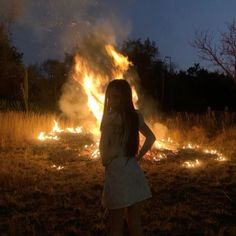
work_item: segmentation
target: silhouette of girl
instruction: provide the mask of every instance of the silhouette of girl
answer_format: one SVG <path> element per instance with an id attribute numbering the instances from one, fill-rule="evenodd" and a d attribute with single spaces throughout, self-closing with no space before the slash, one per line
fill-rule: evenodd
<path id="1" fill-rule="evenodd" d="M 142 201 L 152 196 L 148 183 L 143 172 L 140 168 L 138 163 L 146 152 L 150 149 L 155 140 L 155 136 L 146 124 L 140 112 L 134 108 L 132 100 L 132 94 L 130 86 L 126 80 L 113 80 L 108 85 L 105 96 L 104 110 L 101 125 L 100 153 L 102 158 L 102 162 L 105 167 L 105 180 L 102 201 L 103 205 L 108 209 L 110 221 L 110 226 L 109 235 L 122 235 L 124 220 L 124 213 L 126 213 L 128 227 L 131 235 L 137 236 L 142 235 L 141 220 L 141 207 Z M 139 151 L 139 131 L 145 136 L 145 142 Z"/>

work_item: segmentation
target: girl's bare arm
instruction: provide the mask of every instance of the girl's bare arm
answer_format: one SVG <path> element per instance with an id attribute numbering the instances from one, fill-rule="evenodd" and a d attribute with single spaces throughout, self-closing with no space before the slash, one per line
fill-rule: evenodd
<path id="1" fill-rule="evenodd" d="M 116 136 L 115 134 L 114 136 L 114 131 L 113 126 L 108 125 L 103 131 L 101 134 L 100 144 L 99 145 L 100 153 L 102 160 L 103 165 L 106 166 L 115 158 L 117 157 L 117 152 L 118 140 Z"/>
<path id="2" fill-rule="evenodd" d="M 145 138 L 145 140 L 142 146 L 137 155 L 137 159 L 138 161 L 142 159 L 141 158 L 146 154 L 146 152 L 150 150 L 152 146 L 156 139 L 155 136 L 151 130 L 144 121 L 142 125 L 142 126 L 139 127 L 139 130 L 141 133 Z"/>

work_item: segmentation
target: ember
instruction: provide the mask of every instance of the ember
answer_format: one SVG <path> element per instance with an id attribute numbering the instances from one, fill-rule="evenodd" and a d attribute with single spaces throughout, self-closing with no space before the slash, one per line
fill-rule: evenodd
<path id="1" fill-rule="evenodd" d="M 200 166 L 200 163 L 198 159 L 194 160 L 196 161 L 185 161 L 183 164 L 183 166 L 188 168 L 192 168 Z"/>

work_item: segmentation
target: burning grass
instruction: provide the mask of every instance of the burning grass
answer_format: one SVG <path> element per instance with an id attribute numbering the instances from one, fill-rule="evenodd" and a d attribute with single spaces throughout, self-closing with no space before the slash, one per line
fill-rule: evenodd
<path id="1" fill-rule="evenodd" d="M 0 139 L 1 146 L 8 145 L 11 143 L 16 144 L 16 143 L 20 143 L 36 138 L 38 133 L 43 129 L 48 131 L 51 127 L 51 125 L 53 121 L 54 118 L 55 120 L 55 115 L 51 114 L 45 114 L 43 115 L 35 113 L 29 113 L 9 111 L 10 112 L 1 112 L 0 115 L 0 122 L 1 126 Z"/>
<path id="2" fill-rule="evenodd" d="M 0 122 L 1 126 L 0 137 L 0 147 L 8 146 L 23 145 L 27 142 L 37 139 L 38 136 L 41 131 L 49 132 L 51 129 L 57 116 L 54 114 L 43 114 L 31 112 L 27 113 L 23 112 L 8 111 L 6 112 L 0 112 Z M 70 121 L 61 121 L 60 123 L 61 127 L 69 127 L 74 125 L 74 122 Z"/>
<path id="3" fill-rule="evenodd" d="M 18 132 L 12 131 L 11 143 L 6 141 L 8 136 L 0 136 L 6 139 L 0 150 L 0 185 L 1 189 L 0 206 L 0 235 L 106 235 L 106 228 L 108 221 L 107 216 L 101 205 L 101 199 L 104 171 L 99 158 L 95 158 L 91 155 L 97 147 L 90 134 L 81 133 L 77 134 L 71 133 L 58 133 L 60 140 L 48 140 L 42 141 L 30 138 L 33 132 L 50 131 L 53 124 L 54 115 L 42 116 L 8 113 L 15 118 L 8 118 L 8 128 L 14 129 L 17 125 L 18 119 L 21 126 L 18 130 L 26 133 L 22 136 L 13 136 Z M 196 126 L 188 131 L 174 129 L 168 133 L 171 137 L 169 141 L 159 140 L 162 144 L 166 144 L 166 148 L 156 149 L 149 153 L 141 165 L 150 183 L 153 194 L 153 198 L 144 205 L 143 212 L 143 219 L 145 235 L 166 235 L 175 236 L 204 235 L 208 236 L 215 235 L 236 235 L 235 221 L 236 211 L 235 203 L 236 199 L 236 128 L 227 129 L 210 138 L 206 136 L 204 128 Z M 212 151 L 206 152 L 205 147 L 211 148 L 227 156 L 227 161 L 218 161 L 218 154 Z M 200 165 L 189 168 L 186 162 Z M 1 114 L 1 120 L 7 124 L 3 119 L 8 117 Z M 174 146 L 173 150 L 167 149 L 168 145 Z M 24 131 L 25 127 L 29 127 L 31 131 Z M 14 140 L 18 140 L 17 145 L 13 145 Z M 60 124 L 61 129 L 67 127 Z"/>

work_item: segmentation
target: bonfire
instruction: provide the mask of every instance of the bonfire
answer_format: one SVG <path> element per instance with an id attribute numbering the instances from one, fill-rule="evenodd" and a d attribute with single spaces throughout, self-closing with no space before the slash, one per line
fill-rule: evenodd
<path id="1" fill-rule="evenodd" d="M 65 134 L 87 135 L 89 132 L 92 136 L 93 143 L 89 145 L 84 145 L 84 149 L 89 150 L 91 159 L 100 157 L 98 146 L 100 133 L 99 128 L 103 112 L 104 92 L 105 87 L 111 79 L 110 76 L 99 72 L 93 68 L 87 59 L 78 54 L 75 56 L 75 63 L 72 75 L 73 80 L 80 84 L 87 96 L 87 109 L 91 111 L 96 121 L 92 123 L 93 125 L 88 128 L 82 125 L 77 127 L 69 127 L 61 130 L 59 123 L 54 119 L 54 125 L 51 131 L 47 133 L 42 131 L 38 136 L 38 140 L 43 141 L 53 140 L 53 141 L 57 142 L 61 140 Z M 181 145 L 170 137 L 165 138 L 161 137 L 156 140 L 151 151 L 148 152 L 144 158 L 145 161 L 158 162 L 164 159 L 171 158 L 177 158 L 178 154 L 190 150 L 199 153 L 205 153 L 214 156 L 216 161 L 224 161 L 228 159 L 220 152 L 214 149 L 210 149 L 193 143 L 189 143 Z M 128 60 L 129 59 L 114 49 L 113 45 L 107 44 L 104 49 L 107 55 L 112 61 L 112 78 L 121 79 L 127 79 L 124 75 L 133 64 Z M 194 168 L 202 166 L 203 162 L 196 159 L 194 160 L 184 161 L 181 165 L 187 168 Z M 131 85 L 134 103 L 136 108 L 138 108 L 138 95 L 135 88 L 133 78 L 128 78 Z M 149 123 L 151 129 L 155 124 L 155 122 Z M 58 171 L 64 167 L 57 167 Z M 155 129 L 153 129 L 155 133 Z"/>

